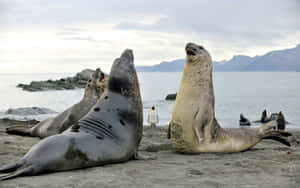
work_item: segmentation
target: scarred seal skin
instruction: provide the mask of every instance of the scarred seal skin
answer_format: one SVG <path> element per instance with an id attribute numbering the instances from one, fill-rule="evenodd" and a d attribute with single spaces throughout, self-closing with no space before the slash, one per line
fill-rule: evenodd
<path id="1" fill-rule="evenodd" d="M 122 53 L 121 57 L 115 60 L 111 69 L 108 87 L 99 100 L 86 116 L 85 116 L 76 124 L 70 129 L 60 134 L 48 137 L 42 140 L 31 148 L 26 155 L 16 162 L 10 165 L 0 168 L 0 173 L 8 173 L 0 178 L 2 180 L 13 178 L 19 176 L 27 176 L 50 172 L 71 170 L 127 161 L 136 157 L 138 146 L 142 137 L 143 123 L 143 111 L 138 80 L 133 60 L 133 55 L 132 51 L 127 49 Z"/>
<path id="2" fill-rule="evenodd" d="M 277 123 L 277 121 L 272 121 L 262 126 L 258 129 L 248 129 L 244 128 L 230 129 L 225 129 L 221 128 L 215 117 L 215 101 L 212 76 L 212 60 L 207 50 L 202 46 L 192 43 L 188 43 L 185 48 L 186 54 L 186 60 L 183 74 L 179 89 L 174 106 L 172 114 L 172 118 L 169 125 L 169 136 L 172 142 L 172 146 L 176 151 L 186 153 L 217 152 L 237 152 L 246 150 L 254 146 L 263 139 L 272 139 L 280 142 L 286 145 L 290 146 L 290 143 L 284 138 L 291 135 L 290 133 L 281 131 L 273 130 Z"/>
<path id="3" fill-rule="evenodd" d="M 61 113 L 55 116 L 56 117 L 51 117 L 45 120 L 40 122 L 32 127 L 24 126 L 15 126 L 9 127 L 5 130 L 8 134 L 12 134 L 26 136 L 38 137 L 43 138 L 57 134 L 61 133 L 66 130 L 73 125 L 90 111 L 91 108 L 95 105 L 97 101 L 104 92 L 105 87 L 106 89 L 107 82 L 105 81 L 100 82 L 99 79 L 101 75 L 101 71 L 98 67 L 93 75 L 86 85 L 84 95 L 80 102 L 73 105 Z"/>

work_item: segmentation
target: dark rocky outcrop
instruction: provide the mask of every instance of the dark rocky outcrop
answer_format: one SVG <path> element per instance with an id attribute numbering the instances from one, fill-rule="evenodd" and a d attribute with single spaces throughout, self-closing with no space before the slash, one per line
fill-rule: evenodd
<path id="1" fill-rule="evenodd" d="M 166 100 L 175 100 L 177 95 L 177 93 L 173 94 L 168 94 L 165 99 Z"/>
<path id="2" fill-rule="evenodd" d="M 33 81 L 29 84 L 18 84 L 17 87 L 19 87 L 23 89 L 24 90 L 33 92 L 36 91 L 55 90 L 65 90 L 79 88 L 84 88 L 91 75 L 96 71 L 94 70 L 88 69 L 84 69 L 73 77 L 62 78 L 57 80 L 37 81 Z"/>

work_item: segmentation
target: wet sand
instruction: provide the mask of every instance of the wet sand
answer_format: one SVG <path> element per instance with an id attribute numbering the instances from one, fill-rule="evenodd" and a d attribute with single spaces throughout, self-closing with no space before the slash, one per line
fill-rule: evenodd
<path id="1" fill-rule="evenodd" d="M 142 154 L 150 155 L 156 158 L 155 160 L 133 160 L 125 163 L 106 165 L 105 166 L 65 172 L 54 173 L 28 177 L 21 177 L 14 179 L 0 182 L 0 188 L 26 187 L 45 187 L 49 188 L 58 187 L 82 187 L 82 188 L 116 187 L 141 188 L 146 187 L 170 187 L 174 188 L 181 187 L 203 187 L 207 188 L 234 187 L 240 188 L 241 187 L 268 187 L 272 188 L 283 187 L 291 187 L 295 188 L 300 187 L 300 149 L 299 145 L 295 145 L 289 148 L 274 141 L 263 141 L 250 150 L 244 152 L 224 154 L 213 154 L 185 155 L 176 153 L 172 151 L 170 141 L 166 139 L 166 127 L 155 128 L 155 130 L 145 127 L 143 139 L 139 149 Z M 23 156 L 40 139 L 27 137 L 8 135 L 4 132 L 5 128 L 15 123 L 0 121 L 0 166 L 7 164 L 16 160 Z M 295 129 L 290 131 L 300 140 L 300 130 Z"/>

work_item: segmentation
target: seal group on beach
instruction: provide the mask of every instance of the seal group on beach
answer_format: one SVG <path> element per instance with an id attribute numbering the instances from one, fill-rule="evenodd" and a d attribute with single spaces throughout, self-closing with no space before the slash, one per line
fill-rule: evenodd
<path id="1" fill-rule="evenodd" d="M 280 142 L 286 145 L 290 146 L 289 142 L 284 138 L 291 135 L 290 133 L 281 131 L 273 130 L 277 123 L 277 121 L 273 121 L 260 127 L 259 129 L 248 129 L 244 128 L 234 129 L 222 129 L 215 117 L 215 101 L 212 76 L 212 60 L 207 50 L 203 47 L 192 43 L 188 43 L 185 48 L 186 54 L 186 61 L 184 67 L 184 71 L 172 113 L 172 118 L 169 127 L 169 137 L 171 138 L 172 146 L 176 151 L 187 153 L 216 152 L 237 152 L 246 150 L 254 146 L 263 139 L 272 139 Z"/>
<path id="2" fill-rule="evenodd" d="M 131 50 L 125 50 L 119 58 L 115 60 L 111 69 L 108 87 L 93 108 L 71 128 L 61 134 L 59 134 L 45 138 L 31 148 L 24 157 L 10 165 L 0 168 L 0 173 L 6 173 L 0 180 L 10 179 L 19 176 L 26 176 L 58 171 L 64 171 L 103 165 L 113 163 L 123 162 L 137 157 L 137 149 L 142 137 L 143 125 L 143 110 L 138 80 L 133 60 L 133 54 Z"/>
<path id="3" fill-rule="evenodd" d="M 259 120 L 254 121 L 254 123 L 265 123 L 276 120 L 278 122 L 278 126 L 277 124 L 276 129 L 281 130 L 285 130 L 286 124 L 290 124 L 290 122 L 286 121 L 284 116 L 281 110 L 279 113 L 272 113 L 268 118 L 266 109 L 262 112 L 261 119 Z"/>
<path id="4" fill-rule="evenodd" d="M 59 114 L 54 117 L 51 117 L 45 120 L 40 122 L 33 127 L 23 126 L 13 126 L 6 129 L 7 134 L 14 134 L 18 135 L 38 137 L 43 138 L 57 134 L 61 133 L 67 129 L 89 112 L 91 108 L 95 105 L 97 101 L 103 93 L 105 88 L 107 84 L 105 80 L 100 82 L 101 76 L 104 75 L 99 68 L 93 73 L 91 78 L 86 85 L 83 98 L 79 103 L 75 104 Z"/>
<path id="5" fill-rule="evenodd" d="M 0 181 L 21 176 L 28 176 L 51 172 L 71 170 L 122 162 L 140 158 L 137 154 L 138 147 L 142 138 L 143 130 L 143 109 L 138 79 L 134 64 L 133 51 L 127 49 L 122 53 L 121 57 L 116 59 L 113 64 L 108 82 L 107 89 L 100 91 L 97 83 L 99 79 L 99 68 L 86 86 L 84 97 L 81 102 L 73 106 L 57 116 L 44 121 L 29 129 L 21 126 L 8 128 L 6 132 L 17 134 L 42 137 L 47 137 L 31 148 L 24 157 L 14 163 L 0 168 L 0 173 L 6 173 L 0 176 Z M 219 152 L 237 152 L 246 150 L 254 146 L 263 139 L 272 139 L 290 147 L 289 141 L 285 138 L 292 135 L 287 132 L 273 129 L 285 121 L 281 111 L 278 117 L 257 129 L 222 129 L 215 117 L 215 101 L 212 74 L 212 61 L 208 52 L 204 47 L 189 42 L 185 49 L 187 55 L 183 74 L 173 110 L 168 135 L 172 142 L 172 146 L 176 151 L 184 153 Z M 250 122 L 241 115 L 242 122 Z"/>

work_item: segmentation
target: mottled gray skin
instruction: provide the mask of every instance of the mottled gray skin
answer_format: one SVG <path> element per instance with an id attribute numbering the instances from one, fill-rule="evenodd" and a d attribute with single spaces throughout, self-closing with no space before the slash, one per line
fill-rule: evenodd
<path id="1" fill-rule="evenodd" d="M 227 130 L 221 128 L 215 117 L 215 102 L 212 75 L 212 61 L 208 51 L 201 46 L 192 43 L 188 43 L 185 49 L 187 55 L 183 74 L 179 89 L 174 106 L 171 121 L 169 125 L 169 137 L 171 137 L 172 147 L 177 151 L 185 153 L 219 152 L 237 152 L 246 150 L 254 146 L 263 139 L 272 139 L 287 145 L 291 145 L 283 137 L 292 135 L 290 133 L 271 130 L 276 126 L 277 122 L 273 121 L 268 124 L 264 125 L 258 129 L 248 129 L 244 128 Z"/>
<path id="2" fill-rule="evenodd" d="M 80 102 L 75 104 L 67 109 L 63 112 L 59 114 L 54 117 L 51 117 L 45 120 L 40 122 L 31 128 L 26 126 L 13 126 L 6 129 L 6 132 L 10 134 L 14 134 L 26 136 L 38 137 L 43 138 L 57 134 L 61 133 L 67 129 L 89 112 L 91 108 L 95 105 L 97 101 L 103 93 L 106 84 L 104 81 L 103 83 L 99 82 L 99 77 L 101 72 L 98 68 L 86 85 L 85 90 L 84 96 Z"/>
<path id="3" fill-rule="evenodd" d="M 43 140 L 31 148 L 25 156 L 14 164 L 1 168 L 0 173 L 10 173 L 0 178 L 0 180 L 9 179 L 18 176 L 24 176 L 50 172 L 71 170 L 103 165 L 105 164 L 123 162 L 134 158 L 137 154 L 137 149 L 142 137 L 143 121 L 143 117 L 142 104 L 137 76 L 133 60 L 133 55 L 131 50 L 125 50 L 119 59 L 115 60 L 111 70 L 108 87 L 97 103 L 89 113 L 70 129 L 60 134 L 48 137 Z"/>

